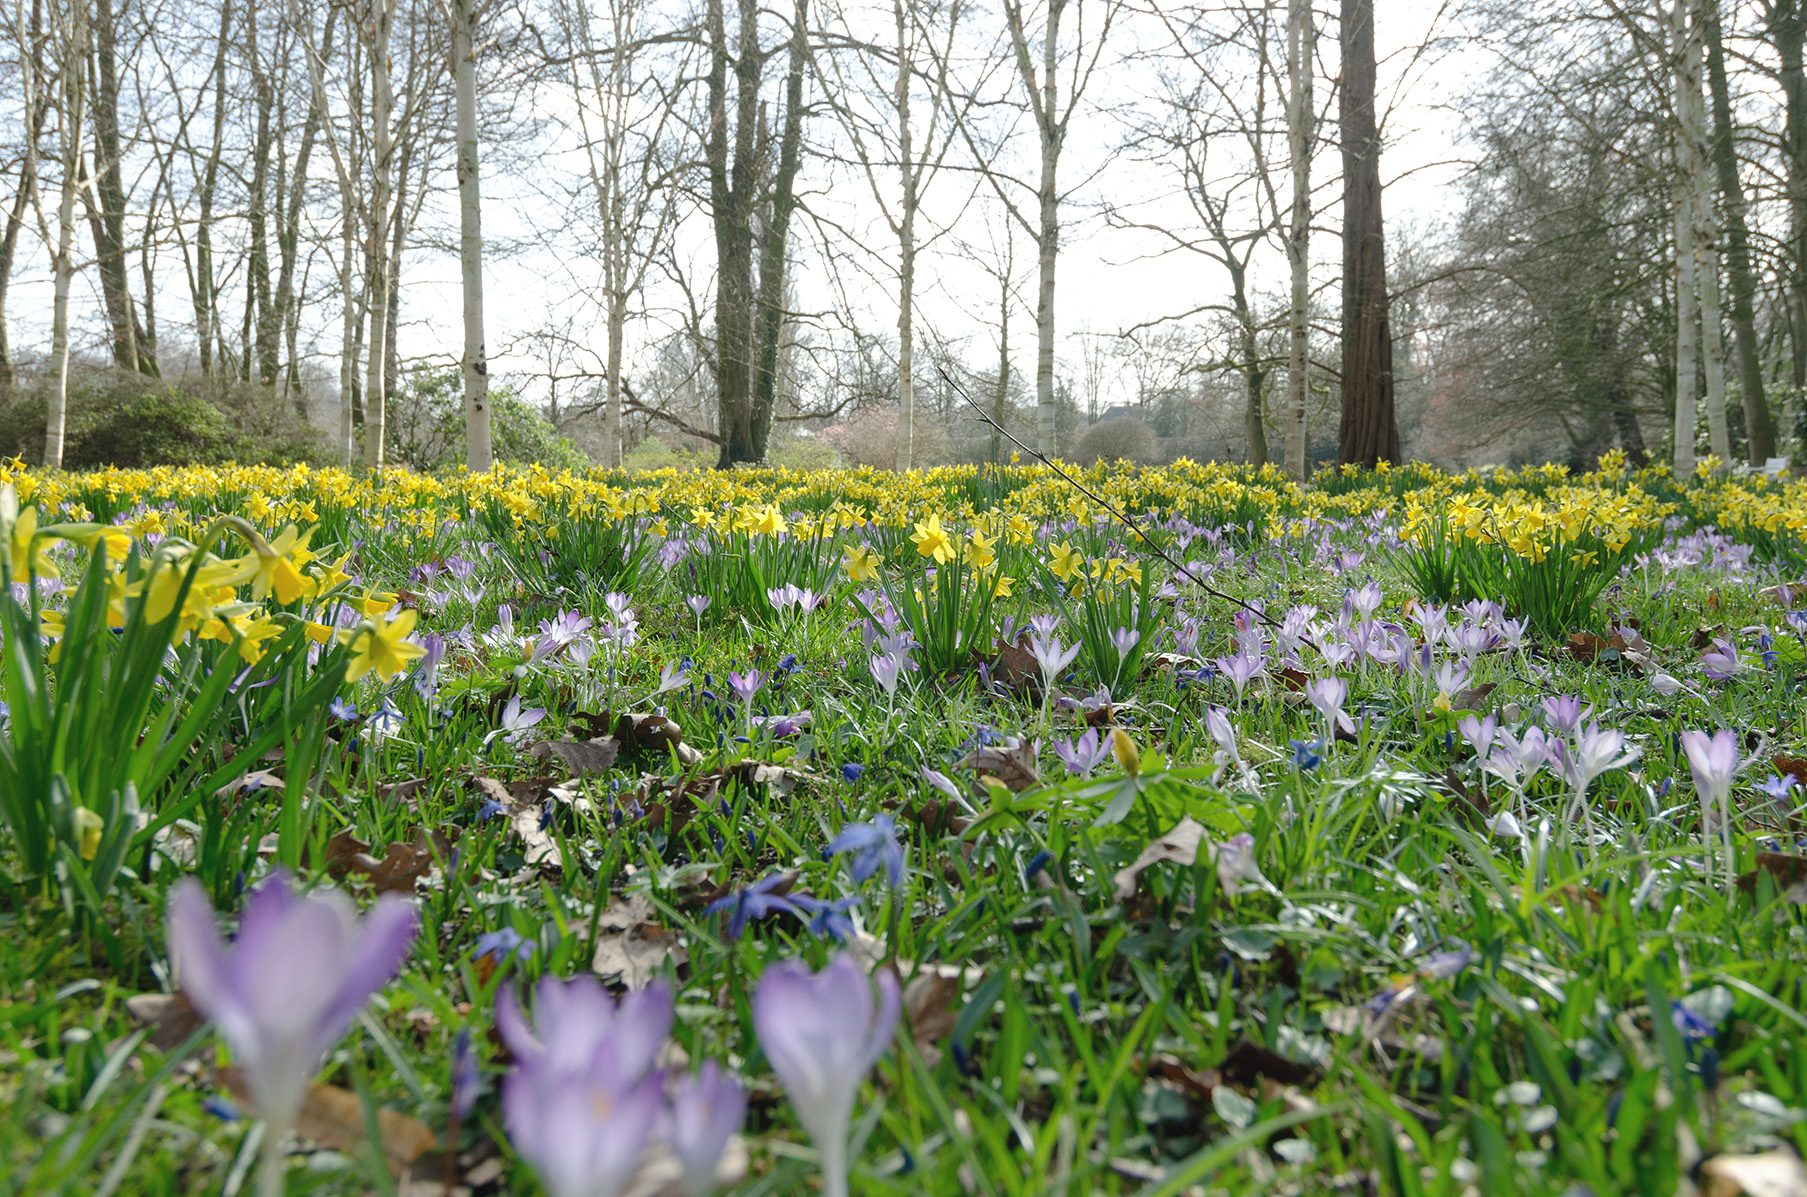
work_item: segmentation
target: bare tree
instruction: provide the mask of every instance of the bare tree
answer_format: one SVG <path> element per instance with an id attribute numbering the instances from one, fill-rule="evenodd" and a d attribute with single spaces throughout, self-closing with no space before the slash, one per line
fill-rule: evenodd
<path id="1" fill-rule="evenodd" d="M 1392 347 L 1389 325 L 1379 163 L 1380 142 L 1375 111 L 1376 62 L 1374 49 L 1373 0 L 1342 0 L 1341 17 L 1343 84 L 1340 94 L 1344 203 L 1342 412 L 1339 436 L 1339 463 L 1373 467 L 1379 461 L 1397 461 L 1401 452 L 1394 405 Z"/>
<path id="2" fill-rule="evenodd" d="M 1310 0 L 1289 0 L 1287 34 L 1287 126 L 1292 199 L 1286 242 L 1291 276 L 1288 317 L 1289 341 L 1289 397 L 1286 428 L 1285 457 L 1288 471 L 1301 482 L 1311 473 L 1307 424 L 1310 393 L 1309 360 L 1309 245 L 1311 210 L 1310 163 L 1316 135 L 1313 88 L 1316 35 Z"/>
<path id="3" fill-rule="evenodd" d="M 476 91 L 475 0 L 450 0 L 445 10 L 450 25 L 456 97 L 457 171 L 460 218 L 460 254 L 464 336 L 461 370 L 464 393 L 467 467 L 474 472 L 488 471 L 493 466 L 484 334 L 481 205 L 478 172 L 478 143 Z"/>
<path id="4" fill-rule="evenodd" d="M 88 59 L 90 34 L 87 5 L 80 0 L 54 6 L 54 30 L 52 34 L 59 84 L 58 123 L 60 158 L 60 188 L 53 256 L 54 290 L 51 353 L 55 380 L 49 399 L 43 464 L 52 470 L 62 467 L 66 439 L 70 356 L 69 295 L 75 269 L 74 251 L 75 205 L 80 184 L 82 143 L 87 94 L 85 72 Z M 45 244 L 53 243 L 39 204 L 37 213 Z"/>

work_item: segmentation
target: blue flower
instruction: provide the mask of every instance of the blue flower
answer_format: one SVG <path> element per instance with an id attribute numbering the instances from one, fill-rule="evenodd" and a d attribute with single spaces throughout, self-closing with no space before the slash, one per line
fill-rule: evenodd
<path id="1" fill-rule="evenodd" d="M 506 808 L 503 803 L 493 797 L 489 797 L 480 805 L 477 815 L 480 822 L 501 816 L 506 813 Z"/>
<path id="2" fill-rule="evenodd" d="M 798 913 L 798 907 L 786 895 L 773 893 L 778 886 L 790 884 L 788 875 L 779 873 L 770 875 L 743 889 L 731 893 L 711 903 L 705 910 L 705 914 L 713 914 L 726 910 L 731 912 L 727 931 L 729 940 L 738 939 L 749 920 L 763 918 L 774 913 Z"/>
<path id="3" fill-rule="evenodd" d="M 360 716 L 356 705 L 341 698 L 334 698 L 329 705 L 329 713 L 335 719 L 348 722 L 356 719 Z"/>
<path id="4" fill-rule="evenodd" d="M 515 928 L 505 926 L 495 931 L 478 936 L 472 950 L 472 960 L 491 959 L 493 963 L 499 965 L 506 962 L 509 957 L 524 961 L 530 959 L 536 949 L 536 943 L 523 937 Z"/>
<path id="5" fill-rule="evenodd" d="M 863 774 L 864 766 L 854 763 L 846 763 L 841 766 L 841 773 L 845 781 L 851 784 L 857 782 Z"/>
<path id="6" fill-rule="evenodd" d="M 897 838 L 894 817 L 888 813 L 879 815 L 869 822 L 848 824 L 828 846 L 831 853 L 855 852 L 852 870 L 856 883 L 862 883 L 874 875 L 882 867 L 886 870 L 890 886 L 895 887 L 901 882 L 905 864 L 904 851 Z"/>
<path id="7" fill-rule="evenodd" d="M 1717 1028 L 1700 1015 L 1676 999 L 1672 1004 L 1672 1022 L 1676 1030 L 1681 1033 L 1684 1039 L 1691 1042 L 1711 1038 L 1717 1034 Z"/>
<path id="8" fill-rule="evenodd" d="M 1322 759 L 1321 755 L 1322 741 L 1295 739 L 1288 742 L 1293 751 L 1293 759 L 1296 767 L 1302 771 L 1309 771 L 1319 766 Z"/>
<path id="9" fill-rule="evenodd" d="M 856 929 L 848 912 L 859 902 L 857 894 L 833 900 L 819 899 L 809 895 L 797 895 L 792 901 L 799 910 L 809 915 L 808 924 L 811 933 L 820 936 L 828 936 L 843 943 L 854 934 Z"/>

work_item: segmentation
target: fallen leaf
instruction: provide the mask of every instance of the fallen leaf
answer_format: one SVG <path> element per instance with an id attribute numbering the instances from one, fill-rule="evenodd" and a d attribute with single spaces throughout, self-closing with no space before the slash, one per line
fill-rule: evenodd
<path id="1" fill-rule="evenodd" d="M 723 771 L 723 776 L 733 776 L 746 785 L 763 785 L 780 796 L 790 796 L 801 777 L 798 773 L 783 766 L 749 759 L 741 761 Z"/>
<path id="2" fill-rule="evenodd" d="M 330 876 L 341 878 L 354 875 L 368 878 L 377 893 L 411 893 L 417 881 L 432 868 L 436 860 L 448 856 L 462 829 L 453 827 L 445 831 L 435 831 L 430 834 L 422 827 L 411 842 L 394 841 L 387 846 L 382 857 L 371 855 L 369 844 L 356 838 L 347 829 L 336 833 L 328 842 L 324 867 Z"/>
<path id="3" fill-rule="evenodd" d="M 972 824 L 973 820 L 959 813 L 959 807 L 950 801 L 931 800 L 917 806 L 901 808 L 903 813 L 930 831 L 939 834 L 961 834 Z"/>
<path id="4" fill-rule="evenodd" d="M 1180 1089 L 1193 1099 L 1206 1103 L 1211 1101 L 1215 1088 L 1222 1083 L 1221 1073 L 1215 1069 L 1195 1070 L 1174 1057 L 1163 1054 L 1151 1062 L 1148 1068 L 1148 1074 L 1169 1082 Z"/>
<path id="5" fill-rule="evenodd" d="M 1490 682 L 1458 691 L 1450 700 L 1451 710 L 1482 711 L 1484 702 L 1498 687 L 1498 683 Z"/>
<path id="6" fill-rule="evenodd" d="M 1722 635 L 1725 629 L 1725 624 L 1721 623 L 1710 626 L 1700 626 L 1690 635 L 1689 646 L 1692 650 L 1698 651 L 1710 647 L 1715 639 Z"/>
<path id="7" fill-rule="evenodd" d="M 990 666 L 992 677 L 1014 692 L 1026 696 L 1038 692 L 1042 679 L 1040 667 L 1033 655 L 1022 646 L 1027 637 L 1026 633 L 1015 645 L 998 639 L 994 642 L 997 654 Z"/>
<path id="8" fill-rule="evenodd" d="M 563 868 L 562 852 L 556 840 L 542 824 L 544 810 L 538 804 L 519 807 L 509 814 L 511 828 L 523 841 L 525 862 L 530 865 L 548 865 L 555 868 Z"/>
<path id="9" fill-rule="evenodd" d="M 281 789 L 284 785 L 284 778 L 268 769 L 260 769 L 244 774 L 216 790 L 214 796 L 218 798 L 225 798 L 244 792 L 249 792 L 264 789 Z"/>
<path id="10" fill-rule="evenodd" d="M 1196 863 L 1201 845 L 1205 839 L 1205 827 L 1187 815 L 1164 835 L 1148 844 L 1133 862 L 1115 874 L 1116 895 L 1120 902 L 1129 902 L 1135 898 L 1142 872 L 1156 863 L 1169 862 L 1190 866 Z"/>
<path id="11" fill-rule="evenodd" d="M 542 761 L 555 758 L 570 772 L 580 777 L 601 774 L 613 765 L 620 751 L 620 743 L 612 738 L 578 741 L 569 739 L 536 743 L 529 751 L 530 758 Z"/>
<path id="12" fill-rule="evenodd" d="M 367 1143 L 365 1110 L 357 1094 L 337 1086 L 314 1084 L 310 1089 L 295 1122 L 296 1135 L 345 1154 L 354 1154 Z M 394 1110 L 379 1108 L 375 1114 L 383 1152 L 392 1172 L 400 1173 L 438 1144 L 434 1132 L 420 1120 Z M 235 1065 L 216 1070 L 215 1077 L 228 1091 L 236 1103 L 255 1116 L 256 1112 L 252 1096 L 240 1070 Z"/>
<path id="13" fill-rule="evenodd" d="M 597 921 L 597 940 L 592 952 L 591 969 L 605 982 L 625 985 L 629 989 L 642 989 L 662 972 L 667 958 L 680 966 L 688 963 L 688 954 L 681 934 L 655 922 L 653 904 L 642 894 L 624 899 L 613 899 Z"/>
<path id="14" fill-rule="evenodd" d="M 1284 1085 L 1301 1084 L 1311 1079 L 1316 1072 L 1310 1066 L 1290 1059 L 1264 1046 L 1246 1040 L 1239 1043 L 1219 1065 L 1219 1070 L 1225 1079 L 1239 1084 L 1254 1085 L 1263 1077 L 1270 1078 Z"/>
<path id="15" fill-rule="evenodd" d="M 1751 1155 L 1718 1154 L 1700 1166 L 1700 1197 L 1807 1197 L 1807 1165 L 1787 1151 L 1773 1151 Z"/>
<path id="16" fill-rule="evenodd" d="M 962 988 L 962 976 L 957 972 L 950 974 L 935 971 L 918 973 L 903 989 L 902 1000 L 913 1038 L 927 1065 L 932 1068 L 939 1060 L 941 1053 L 938 1043 L 952 1032 L 960 1013 L 953 1005 Z"/>
<path id="17" fill-rule="evenodd" d="M 1759 852 L 1756 857 L 1756 868 L 1739 876 L 1736 883 L 1739 889 L 1748 894 L 1755 894 L 1759 873 L 1768 873 L 1774 880 L 1777 888 L 1798 905 L 1807 905 L 1807 857 L 1771 852 Z"/>
<path id="18" fill-rule="evenodd" d="M 190 1004 L 184 993 L 179 991 L 172 994 L 155 993 L 139 994 L 126 999 L 125 1006 L 130 1016 L 140 1024 L 152 1028 L 145 1042 L 160 1051 L 168 1051 L 186 1042 L 206 1021 Z"/>
<path id="19" fill-rule="evenodd" d="M 1306 672 L 1290 667 L 1284 667 L 1277 671 L 1277 676 L 1286 690 L 1296 692 L 1302 692 L 1305 685 L 1311 678 Z"/>
<path id="20" fill-rule="evenodd" d="M 1807 758 L 1778 754 L 1772 758 L 1772 763 L 1777 772 L 1791 776 L 1803 787 L 1807 789 Z"/>
<path id="21" fill-rule="evenodd" d="M 1013 791 L 1020 792 L 1039 783 L 1036 767 L 1038 742 L 1026 741 L 1017 737 L 1010 737 L 1004 744 L 977 747 L 963 763 L 979 772 L 995 776 Z"/>

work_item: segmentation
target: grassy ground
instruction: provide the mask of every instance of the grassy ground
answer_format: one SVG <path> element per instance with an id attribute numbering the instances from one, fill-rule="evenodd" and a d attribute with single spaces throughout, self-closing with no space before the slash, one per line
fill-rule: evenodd
<path id="1" fill-rule="evenodd" d="M 418 667 L 334 688 L 337 704 L 259 744 L 289 686 L 231 691 L 178 771 L 140 799 L 150 818 L 191 796 L 182 818 L 132 844 L 113 892 L 91 907 L 0 852 L 6 887 L 0 918 L 0 1181 L 16 1191 L 248 1192 L 257 1138 L 215 1039 L 170 999 L 162 911 L 174 880 L 197 875 L 223 913 L 279 863 L 312 884 L 416 899 L 423 927 L 408 963 L 331 1053 L 320 1080 L 354 1096 L 290 1161 L 289 1192 L 534 1191 L 502 1128 L 495 1088 L 509 1061 L 490 1028 L 501 987 L 594 970 L 615 987 L 662 977 L 676 994 L 680 1058 L 722 1060 L 751 1086 L 743 1195 L 813 1191 L 814 1155 L 756 1043 L 748 995 L 770 963 L 848 953 L 904 983 L 906 1020 L 856 1108 L 853 1188 L 866 1193 L 1672 1193 L 1722 1152 L 1807 1151 L 1803 790 L 1768 780 L 1801 769 L 1801 639 L 1770 587 L 1785 569 L 1652 523 L 1583 617 L 1552 633 L 1451 604 L 1444 633 L 1423 594 L 1424 562 L 1398 546 L 1407 504 L 1391 498 L 1359 517 L 1245 525 L 1150 521 L 1159 553 L 1108 520 L 1047 511 L 1022 536 L 976 507 L 996 546 L 972 545 L 973 513 L 945 507 L 950 559 L 923 557 L 918 521 L 827 529 L 825 539 L 667 530 L 612 549 L 613 572 L 560 575 L 559 516 L 515 536 L 469 520 L 332 524 L 352 593 L 394 591 L 447 648 L 430 680 Z M 1678 735 L 1722 728 L 1737 734 L 1729 862 Z M 907 861 L 899 885 L 824 850 L 845 826 L 893 818 Z M 1486 716 L 1521 743 L 1532 728 L 1568 745 L 1526 782 L 1474 746 Z M 483 1091 L 472 1114 L 448 1126 L 454 1038 L 469 1028 L 483 1063 Z M 915 641 L 893 695 L 874 679 L 887 596 Z M 777 892 L 835 904 L 736 921 L 735 894 L 777 877 Z M 1046 686 L 1024 630 L 1040 614 L 1078 655 Z M 298 684 L 348 655 L 338 648 L 311 662 L 301 636 L 273 672 Z M 1305 685 L 1340 677 L 1347 725 L 1310 700 Z M 1239 639 L 1266 667 L 1241 687 L 1224 674 Z M 809 613 L 760 593 L 786 584 L 828 595 Z M 61 559 L 66 586 L 38 588 L 47 609 L 70 603 L 79 555 Z M 845 563 L 863 545 L 879 574 L 854 582 Z M 1373 627 L 1343 610 L 1376 585 Z M 1591 710 L 1564 732 L 1566 697 Z M 221 642 L 201 674 L 234 665 Z M 1334 647 L 1367 636 L 1379 653 Z"/>

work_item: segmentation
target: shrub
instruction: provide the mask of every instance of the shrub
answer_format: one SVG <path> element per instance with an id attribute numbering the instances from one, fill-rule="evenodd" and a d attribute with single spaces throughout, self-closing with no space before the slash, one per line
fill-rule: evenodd
<path id="1" fill-rule="evenodd" d="M 428 473 L 455 469 L 466 461 L 463 383 L 458 367 L 415 371 L 407 376 L 391 400 L 385 423 L 386 455 L 389 461 Z M 490 391 L 492 453 L 498 464 L 540 465 L 550 469 L 586 469 L 592 462 L 572 441 L 561 435 L 537 409 L 505 388 L 497 387 Z"/>
<path id="2" fill-rule="evenodd" d="M 1139 464 L 1152 464 L 1159 456 L 1158 440 L 1148 424 L 1136 417 L 1120 416 L 1094 425 L 1082 434 L 1074 448 L 1073 459 L 1080 463 L 1090 463 L 1101 459 L 1107 461 L 1126 460 Z"/>

